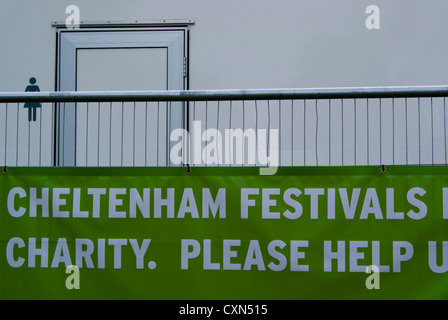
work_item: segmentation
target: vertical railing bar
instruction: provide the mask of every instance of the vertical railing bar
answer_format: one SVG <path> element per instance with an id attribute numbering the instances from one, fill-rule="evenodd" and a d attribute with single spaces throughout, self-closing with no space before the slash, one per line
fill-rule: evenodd
<path id="1" fill-rule="evenodd" d="M 168 149 L 169 143 L 169 139 L 168 134 L 170 131 L 170 129 L 171 127 L 169 122 L 170 118 L 169 116 L 171 112 L 171 102 L 167 102 L 167 108 L 166 106 L 165 111 L 166 119 L 165 117 L 166 122 L 165 127 L 166 128 L 165 130 L 166 136 L 165 134 L 166 139 L 165 144 L 167 146 L 167 150 L 165 150 L 165 166 L 168 166 L 169 156 L 168 158 L 169 152 L 169 147 Z M 168 106 L 169 104 L 169 108 Z"/>
<path id="2" fill-rule="evenodd" d="M 271 116 L 269 100 L 267 100 L 268 114 L 267 120 L 268 122 L 268 126 L 267 141 L 266 158 L 267 160 L 268 158 L 268 152 L 269 154 L 269 164 L 270 162 L 270 156 L 271 158 L 270 149 L 270 120 Z"/>
<path id="3" fill-rule="evenodd" d="M 294 101 L 292 98 L 291 103 L 291 112 L 292 110 L 291 119 L 291 166 L 295 165 L 294 164 L 294 128 L 293 124 L 294 118 Z M 267 148 L 266 151 L 268 150 Z"/>
<path id="4" fill-rule="evenodd" d="M 54 162 L 53 162 L 55 166 L 60 166 L 61 161 L 60 157 L 61 153 L 60 151 L 61 145 L 60 146 L 61 134 L 61 103 L 55 103 L 54 108 L 54 118 L 56 122 L 55 124 L 54 141 Z"/>
<path id="5" fill-rule="evenodd" d="M 232 127 L 232 108 L 233 110 L 232 105 L 232 99 L 230 102 L 229 118 L 229 129 L 233 128 Z"/>
<path id="6" fill-rule="evenodd" d="M 183 101 L 182 104 L 182 127 L 183 131 L 182 136 L 182 150 L 181 165 L 185 165 L 189 166 L 189 139 L 187 139 L 186 132 L 189 132 L 190 128 L 190 124 L 189 119 L 190 115 L 189 108 L 189 102 L 187 101 Z"/>
<path id="7" fill-rule="evenodd" d="M 218 99 L 217 106 L 217 110 L 216 129 L 219 134 L 219 122 L 220 106 L 220 102 Z M 217 166 L 219 166 L 221 161 L 220 162 L 220 158 L 219 149 L 221 148 L 217 148 L 217 157 L 218 161 L 217 162 Z M 189 161 L 188 162 L 189 164 Z"/>
<path id="8" fill-rule="evenodd" d="M 379 98 L 379 104 L 380 122 L 380 155 L 380 165 L 383 165 L 382 154 L 382 100 L 383 99 Z"/>
<path id="9" fill-rule="evenodd" d="M 255 147 L 256 152 L 255 157 L 254 166 L 257 166 L 257 162 L 259 151 L 258 152 L 259 145 L 258 128 L 258 109 L 257 100 L 254 100 L 255 104 L 255 135 L 257 139 L 256 140 L 256 149 Z M 218 104 L 219 106 L 219 102 L 218 100 Z M 291 125 L 291 129 L 292 131 L 292 127 Z"/>
<path id="10" fill-rule="evenodd" d="M 77 139 L 77 128 L 76 123 L 75 121 L 74 143 L 74 156 L 73 154 L 74 160 L 74 165 L 72 166 L 76 167 L 77 165 L 76 153 Z M 77 102 L 74 103 L 75 119 L 77 119 Z M 64 120 L 65 118 L 65 107 L 64 109 Z M 64 135 L 65 133 L 65 124 L 64 126 Z"/>
<path id="11" fill-rule="evenodd" d="M 421 165 L 421 132 L 421 124 L 420 126 L 421 120 L 420 103 L 420 97 L 418 97 L 418 130 L 418 134 L 419 142 L 418 140 L 419 150 L 419 165 Z"/>
<path id="12" fill-rule="evenodd" d="M 160 122 L 160 118 L 159 120 L 160 114 L 160 101 L 158 101 L 157 104 L 157 118 L 156 116 L 157 122 L 156 140 L 156 162 L 157 168 L 159 165 L 159 140 Z"/>
<path id="13" fill-rule="evenodd" d="M 5 168 L 7 164 L 7 126 L 8 120 L 7 122 L 8 116 L 8 103 L 6 103 L 5 106 L 5 139 L 4 156 L 4 164 Z"/>
<path id="14" fill-rule="evenodd" d="M 42 110 L 44 105 L 42 102 L 42 105 L 40 109 L 39 120 L 40 124 L 39 133 L 39 150 L 38 155 L 39 159 L 38 164 L 39 162 L 39 168 L 41 165 L 41 161 L 42 153 L 41 148 L 42 150 Z"/>
<path id="15" fill-rule="evenodd" d="M 331 166 L 331 99 L 329 99 L 329 105 L 328 103 L 329 109 L 329 119 L 328 117 L 329 125 L 329 139 L 328 144 L 329 148 L 328 152 L 329 156 L 329 166 Z"/>
<path id="16" fill-rule="evenodd" d="M 183 132 L 189 132 L 190 130 L 190 102 L 186 101 L 182 103 L 184 107 L 183 110 L 183 124 L 185 131 Z M 188 167 L 190 164 L 190 139 L 185 136 L 183 140 L 182 161 L 184 161 L 183 165 L 187 164 Z"/>
<path id="17" fill-rule="evenodd" d="M 366 102 L 367 104 L 366 121 L 367 134 L 366 136 L 367 142 L 366 140 L 367 152 L 367 165 L 370 165 L 370 152 L 369 129 L 370 131 L 369 124 L 369 100 L 368 97 Z"/>
<path id="18" fill-rule="evenodd" d="M 195 101 L 193 101 L 192 115 L 192 119 L 193 125 L 195 120 L 196 110 Z M 189 161 L 191 166 L 192 165 L 195 164 L 197 159 L 195 159 L 193 160 L 195 161 L 190 161 L 192 160 L 190 157 Z M 194 158 L 197 151 L 194 148 L 194 152 L 190 153 L 190 156 L 192 153 L 193 157 Z M 191 147 L 195 148 L 196 147 L 194 142 L 190 145 L 190 149 Z M 193 126 L 194 128 L 194 125 Z"/>
<path id="19" fill-rule="evenodd" d="M 99 166 L 99 162 L 100 146 L 100 104 L 102 103 L 98 102 L 98 113 L 97 117 L 98 117 L 97 121 L 98 129 L 98 138 L 97 136 L 98 141 L 98 145 L 97 160 L 97 166 Z"/>
<path id="20" fill-rule="evenodd" d="M 342 158 L 342 164 L 344 167 L 344 101 L 345 100 L 341 99 L 341 134 L 342 148 L 341 152 Z"/>
<path id="21" fill-rule="evenodd" d="M 446 97 L 444 97 L 444 129 L 444 137 L 445 153 L 445 166 L 447 163 L 447 146 L 446 129 Z"/>
<path id="22" fill-rule="evenodd" d="M 30 164 L 30 152 L 31 148 L 30 144 L 31 134 L 31 121 L 28 121 L 28 146 L 27 161 L 27 165 L 29 168 Z"/>
<path id="23" fill-rule="evenodd" d="M 316 166 L 319 166 L 318 157 L 318 127 L 319 123 L 318 112 L 318 106 L 317 99 L 315 99 L 315 122 L 316 120 L 315 127 L 315 150 L 316 162 Z"/>
<path id="24" fill-rule="evenodd" d="M 64 142 L 65 136 L 65 123 L 64 118 L 65 120 L 65 114 L 66 104 L 64 101 L 64 106 L 62 111 L 61 109 L 61 113 L 62 119 L 63 120 L 59 121 L 63 123 L 62 128 L 62 138 L 63 136 L 62 142 Z M 60 164 L 61 162 L 63 167 L 65 163 L 65 158 L 64 154 L 65 150 L 65 143 L 61 143 L 63 144 L 60 147 L 60 148 L 62 151 L 61 156 L 62 154 L 62 160 L 60 160 Z"/>
<path id="25" fill-rule="evenodd" d="M 408 159 L 408 107 L 407 98 L 405 98 L 405 142 L 406 160 L 406 164 L 407 166 L 409 162 Z"/>
<path id="26" fill-rule="evenodd" d="M 434 111 L 432 104 L 433 100 L 431 96 L 431 158 L 432 158 L 431 162 L 434 166 L 434 119 L 433 115 Z"/>
<path id="27" fill-rule="evenodd" d="M 233 110 L 232 99 L 230 102 L 229 119 L 229 130 L 232 129 L 232 108 Z M 230 144 L 229 147 L 229 151 L 228 149 L 229 155 L 229 163 L 230 167 L 233 161 L 233 143 L 232 146 L 232 150 L 230 150 Z M 235 156 L 236 158 L 236 155 Z"/>
<path id="28" fill-rule="evenodd" d="M 392 98 L 392 139 L 393 137 L 392 142 L 392 162 L 394 166 L 395 164 L 395 98 Z"/>
<path id="29" fill-rule="evenodd" d="M 205 101 L 205 129 L 207 133 L 206 136 L 207 142 L 208 140 L 208 108 L 208 101 Z M 209 163 L 208 159 L 206 159 L 205 166 L 207 166 L 209 165 L 208 161 Z M 244 114 L 243 116 L 243 124 L 244 122 Z M 244 113 L 244 106 L 243 108 L 243 115 Z M 244 146 L 244 143 L 243 144 Z"/>
<path id="30" fill-rule="evenodd" d="M 356 167 L 357 163 L 357 102 L 356 104 L 357 99 L 355 97 L 354 102 L 354 164 Z"/>
<path id="31" fill-rule="evenodd" d="M 109 108 L 110 112 L 109 110 L 109 165 L 111 168 L 112 150 L 112 112 L 113 110 L 112 105 L 112 101 L 110 101 Z"/>
<path id="32" fill-rule="evenodd" d="M 19 146 L 19 103 L 17 103 L 17 113 L 16 122 L 17 120 L 16 131 L 17 131 L 16 134 L 16 166 L 18 166 L 18 162 Z"/>
<path id="33" fill-rule="evenodd" d="M 145 167 L 148 166 L 147 161 L 147 154 L 148 150 L 147 145 L 147 125 L 148 127 L 147 115 L 148 101 L 145 101 L 145 137 L 144 141 L 145 147 L 145 155 L 144 157 Z M 158 119 L 157 120 L 158 122 Z"/>
<path id="34" fill-rule="evenodd" d="M 303 103 L 303 114 L 304 112 L 303 121 L 303 162 L 305 167 L 306 165 L 306 101 L 304 98 Z"/>
<path id="35" fill-rule="evenodd" d="M 243 99 L 242 104 L 242 108 L 243 118 L 242 116 L 243 123 L 242 128 L 243 133 L 242 144 L 242 165 L 244 168 L 245 164 L 245 154 L 244 149 L 245 145 L 244 140 L 245 122 L 245 102 Z M 249 160 L 249 157 L 248 158 Z"/>
<path id="36" fill-rule="evenodd" d="M 433 124 L 434 126 L 433 119 L 433 98 L 432 96 L 430 100 L 431 102 L 431 106 L 430 111 L 431 109 L 431 139 L 432 157 L 432 165 L 434 165 L 434 129 Z"/>
<path id="37" fill-rule="evenodd" d="M 50 150 L 51 155 L 50 164 L 51 167 L 51 163 L 55 164 L 54 159 L 55 161 L 56 155 L 55 157 L 54 143 L 55 137 L 54 133 L 55 127 L 55 108 L 56 104 L 52 102 L 51 107 L 51 131 L 50 138 L 51 136 Z"/>
<path id="38" fill-rule="evenodd" d="M 86 154 L 85 156 L 86 160 L 85 165 L 87 168 L 88 164 L 88 144 L 89 126 L 89 102 L 87 102 L 86 105 L 86 148 L 85 146 Z"/>
<path id="39" fill-rule="evenodd" d="M 278 119 L 279 130 L 280 136 L 281 137 L 282 136 L 281 123 L 281 113 L 282 115 L 281 108 L 281 101 L 279 98 L 279 115 Z M 279 149 L 280 149 L 279 156 L 279 166 L 281 166 L 282 160 L 281 143 L 280 144 Z M 281 142 L 282 139 L 280 138 L 280 142 Z"/>
<path id="40" fill-rule="evenodd" d="M 135 117 L 136 107 L 136 103 L 134 100 L 133 105 L 133 167 L 135 167 L 135 158 L 136 154 L 135 150 L 136 148 L 136 144 L 135 139 L 136 141 L 135 130 L 136 132 L 135 123 Z"/>
<path id="41" fill-rule="evenodd" d="M 124 142 L 124 101 L 122 101 L 122 105 L 121 112 L 122 110 L 121 121 L 121 167 L 123 166 L 124 158 L 123 146 Z"/>

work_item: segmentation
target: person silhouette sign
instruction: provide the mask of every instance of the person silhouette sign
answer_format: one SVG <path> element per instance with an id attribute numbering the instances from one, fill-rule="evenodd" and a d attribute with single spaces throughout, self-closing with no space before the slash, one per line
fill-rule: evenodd
<path id="1" fill-rule="evenodd" d="M 28 121 L 36 121 L 37 108 L 41 108 L 41 103 L 37 102 L 26 102 L 24 106 L 24 108 L 28 108 Z M 36 78 L 32 77 L 29 80 L 30 85 L 26 86 L 25 92 L 40 92 L 39 86 L 35 85 L 36 81 Z"/>

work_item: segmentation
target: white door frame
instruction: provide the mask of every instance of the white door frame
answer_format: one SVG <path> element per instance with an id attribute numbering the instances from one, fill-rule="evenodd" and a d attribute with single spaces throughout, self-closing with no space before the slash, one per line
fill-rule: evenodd
<path id="1" fill-rule="evenodd" d="M 179 90 L 188 89 L 188 79 L 186 69 L 186 64 L 188 60 L 188 26 L 174 27 L 126 27 L 114 28 L 107 24 L 107 28 L 97 27 L 75 29 L 57 28 L 57 46 L 56 91 L 76 91 L 77 50 L 93 48 L 167 48 L 168 61 L 167 80 L 167 90 Z M 75 103 L 56 104 L 55 120 L 55 153 L 54 166 L 76 166 L 76 112 Z M 169 104 L 168 117 L 168 133 L 177 128 L 185 128 L 185 105 L 180 102 L 173 102 Z M 169 154 L 170 147 L 166 147 Z"/>

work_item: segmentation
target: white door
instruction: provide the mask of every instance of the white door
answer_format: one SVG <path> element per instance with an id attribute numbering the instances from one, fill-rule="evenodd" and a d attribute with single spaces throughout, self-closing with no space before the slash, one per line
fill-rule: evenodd
<path id="1" fill-rule="evenodd" d="M 113 29 L 88 29 L 72 30 L 62 29 L 58 31 L 58 72 L 57 90 L 62 91 L 129 91 L 152 90 L 181 90 L 185 88 L 186 28 L 131 28 Z M 182 103 L 152 102 L 125 102 L 91 103 L 64 103 L 59 105 L 57 115 L 55 164 L 62 166 L 159 166 L 170 165 L 169 156 L 169 134 L 173 129 L 183 127 L 184 119 L 184 107 Z"/>

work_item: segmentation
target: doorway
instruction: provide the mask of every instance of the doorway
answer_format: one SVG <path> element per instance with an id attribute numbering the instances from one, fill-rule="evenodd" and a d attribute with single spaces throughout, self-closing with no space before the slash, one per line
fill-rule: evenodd
<path id="1" fill-rule="evenodd" d="M 57 28 L 57 68 L 56 91 L 118 91 L 179 90 L 188 89 L 188 81 L 186 64 L 188 60 L 188 34 L 189 26 L 116 27 L 89 27 L 78 29 Z M 55 120 L 55 166 L 169 166 L 170 132 L 175 129 L 184 127 L 185 104 L 180 102 L 117 102 L 109 103 L 97 102 L 81 103 L 61 103 L 56 105 Z"/>

